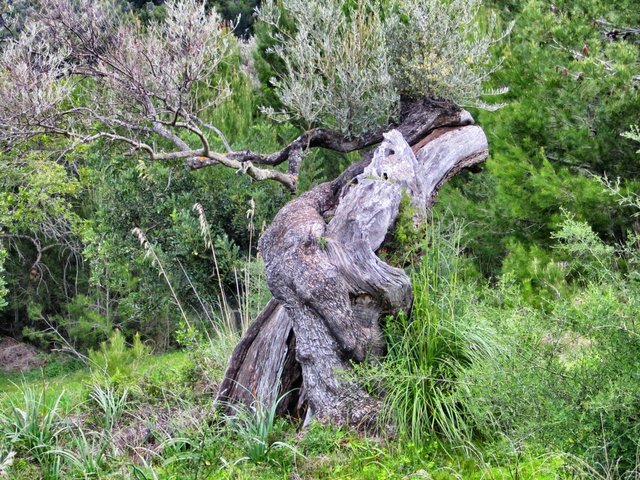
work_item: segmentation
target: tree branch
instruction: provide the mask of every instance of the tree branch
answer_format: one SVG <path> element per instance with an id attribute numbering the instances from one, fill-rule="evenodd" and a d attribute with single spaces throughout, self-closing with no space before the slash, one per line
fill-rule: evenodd
<path id="1" fill-rule="evenodd" d="M 311 148 L 324 148 L 343 153 L 347 153 L 360 150 L 380 143 L 383 139 L 383 133 L 394 128 L 400 132 L 411 146 L 422 139 L 436 128 L 448 126 L 456 126 L 472 124 L 473 120 L 469 113 L 448 102 L 441 102 L 431 99 L 423 99 L 418 101 L 404 101 L 401 110 L 401 121 L 396 123 L 379 127 L 356 138 L 349 138 L 329 129 L 317 128 L 305 132 L 281 150 L 270 154 L 262 154 L 250 151 L 233 152 L 229 154 L 229 158 L 243 162 L 251 162 L 255 164 L 277 166 L 294 158 L 294 165 L 289 167 L 289 174 L 298 175 L 299 165 L 303 152 Z"/>
<path id="2" fill-rule="evenodd" d="M 32 268 L 39 268 L 41 261 L 43 253 L 48 250 L 55 247 L 61 245 L 58 243 L 51 244 L 43 247 L 38 238 L 27 235 L 19 234 L 0 234 L 0 241 L 3 240 L 15 241 L 16 240 L 24 240 L 28 241 L 33 244 L 35 248 L 37 253 L 36 258 L 31 267 Z"/>
<path id="3" fill-rule="evenodd" d="M 274 180 L 280 183 L 294 193 L 297 187 L 297 176 L 292 174 L 284 173 L 274 169 L 265 169 L 254 166 L 251 161 L 242 161 L 214 152 L 209 152 L 208 156 L 194 156 L 187 161 L 187 166 L 193 170 L 195 170 L 214 165 L 219 164 L 235 169 L 238 173 L 243 173 L 258 181 L 267 180 Z"/>

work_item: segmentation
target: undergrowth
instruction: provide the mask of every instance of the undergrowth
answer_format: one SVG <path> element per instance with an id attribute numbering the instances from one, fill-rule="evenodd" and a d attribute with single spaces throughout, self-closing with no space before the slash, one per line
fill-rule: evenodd
<path id="1" fill-rule="evenodd" d="M 493 331 L 486 322 L 480 322 L 473 315 L 470 306 L 473 302 L 474 284 L 464 277 L 465 259 L 460 255 L 462 228 L 457 224 L 445 235 L 443 222 L 434 221 L 423 230 L 423 240 L 417 245 L 424 253 L 420 261 L 410 267 L 414 294 L 413 304 L 410 315 L 401 314 L 387 321 L 385 327 L 388 349 L 387 356 L 382 362 L 362 368 L 362 375 L 368 384 L 376 384 L 384 399 L 384 406 L 379 419 L 384 425 L 392 425 L 396 433 L 418 444 L 424 443 L 435 437 L 443 438 L 454 445 L 461 446 L 471 441 L 474 430 L 463 400 L 467 386 L 463 378 L 465 370 L 479 360 L 495 355 L 498 348 Z"/>

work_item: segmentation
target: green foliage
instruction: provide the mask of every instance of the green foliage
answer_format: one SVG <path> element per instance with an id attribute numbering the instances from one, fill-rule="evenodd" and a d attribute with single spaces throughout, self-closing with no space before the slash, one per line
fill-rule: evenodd
<path id="1" fill-rule="evenodd" d="M 81 281 L 78 255 L 80 249 L 76 231 L 81 220 L 74 209 L 74 202 L 84 189 L 74 173 L 73 164 L 64 157 L 55 163 L 38 151 L 15 152 L 20 158 L 14 158 L 7 154 L 0 155 L 0 167 L 3 173 L 0 177 L 0 253 L 3 265 L 1 273 L 0 303 L 8 303 L 0 314 L 7 327 L 7 332 L 18 336 L 22 329 L 41 331 L 46 328 L 45 316 L 28 317 L 28 305 L 35 304 L 45 307 L 37 310 L 46 315 L 60 313 L 47 307 L 69 301 L 72 278 Z M 16 325 L 12 319 L 20 316 L 23 320 Z"/>
<path id="2" fill-rule="evenodd" d="M 277 430 L 277 420 L 276 413 L 279 403 L 289 395 L 288 391 L 270 405 L 266 405 L 259 401 L 254 401 L 250 406 L 236 405 L 230 406 L 234 412 L 233 416 L 229 420 L 230 429 L 237 435 L 245 455 L 236 461 L 238 462 L 246 460 L 256 463 L 273 461 L 273 452 L 278 449 L 288 449 L 296 455 L 302 455 L 293 446 L 285 442 L 273 440 Z"/>
<path id="3" fill-rule="evenodd" d="M 107 341 L 101 342 L 99 350 L 89 350 L 88 356 L 92 370 L 100 377 L 102 376 L 115 381 L 125 379 L 134 372 L 142 360 L 150 354 L 150 348 L 142 342 L 139 334 L 134 334 L 131 346 L 128 346 L 124 336 L 120 330 L 115 329 Z"/>
<path id="4" fill-rule="evenodd" d="M 259 189 L 254 188 L 248 178 L 222 168 L 211 168 L 189 173 L 181 167 L 141 162 L 134 166 L 131 161 L 120 159 L 114 164 L 106 150 L 99 148 L 90 157 L 91 168 L 84 170 L 86 182 L 93 188 L 87 197 L 91 209 L 84 233 L 85 248 L 84 257 L 90 263 L 92 294 L 98 296 L 101 305 L 109 304 L 111 320 L 130 336 L 137 330 L 159 350 L 175 345 L 174 333 L 183 317 L 175 304 L 193 305 L 195 311 L 187 311 L 188 321 L 205 326 L 211 310 L 217 309 L 222 291 L 210 288 L 212 272 L 215 284 L 221 284 L 225 295 L 234 296 L 238 286 L 244 289 L 243 276 L 236 273 L 243 269 L 245 257 L 255 252 L 255 232 L 251 233 L 246 213 L 252 200 L 255 206 L 252 219 L 259 232 L 286 199 L 286 193 L 274 185 L 264 185 Z M 233 131 L 232 144 L 239 149 L 248 147 L 266 151 L 276 149 L 283 129 L 267 127 L 254 121 L 255 101 L 248 80 L 236 71 L 230 68 L 229 80 L 234 90 L 232 95 L 207 119 L 225 131 Z M 135 239 L 130 232 L 136 226 L 147 234 L 166 275 L 157 277 L 157 267 L 143 259 Z M 212 257 L 202 241 L 198 219 L 191 209 L 195 203 L 200 203 L 207 213 L 218 264 L 216 268 Z M 174 289 L 175 295 L 171 294 L 168 284 Z"/>
<path id="5" fill-rule="evenodd" d="M 507 89 L 499 88 L 493 91 L 484 91 L 483 84 L 499 67 L 492 57 L 491 48 L 502 36 L 492 14 L 481 9 L 483 2 L 479 0 L 464 1 L 400 0 L 393 5 L 395 15 L 391 13 L 387 33 L 390 52 L 389 58 L 390 68 L 396 87 L 401 94 L 416 99 L 426 97 L 445 98 L 460 105 L 496 110 L 502 105 L 492 105 L 480 99 L 484 95 L 501 95 Z"/>
<path id="6" fill-rule="evenodd" d="M 401 267 L 411 264 L 422 252 L 422 247 L 424 244 L 424 228 L 416 227 L 418 211 L 411 204 L 411 197 L 407 194 L 403 192 L 397 218 L 394 224 L 390 235 L 380 253 L 387 263 Z"/>
<path id="7" fill-rule="evenodd" d="M 500 335 L 501 348 L 498 354 L 473 366 L 467 380 L 471 386 L 468 403 L 485 434 L 490 437 L 501 431 L 517 441 L 525 440 L 583 456 L 595 472 L 628 475 L 637 470 L 636 456 L 640 438 L 637 422 L 633 421 L 638 410 L 638 382 L 632 380 L 640 369 L 640 340 L 636 319 L 640 301 L 639 287 L 614 269 L 613 249 L 603 244 L 586 224 L 568 218 L 556 236 L 560 243 L 559 248 L 576 260 L 571 273 L 584 287 L 577 291 L 565 292 L 547 305 L 544 312 L 524 306 L 520 288 L 515 284 L 505 283 L 499 292 L 495 292 L 496 307 L 479 311 L 480 317 L 489 320 Z"/>
<path id="8" fill-rule="evenodd" d="M 496 6 L 506 21 L 516 20 L 508 40 L 496 46 L 495 53 L 503 64 L 487 83 L 491 87 L 509 86 L 509 91 L 502 99 L 509 105 L 495 113 L 477 112 L 477 120 L 490 135 L 491 153 L 484 174 L 464 177 L 455 180 L 456 191 L 447 187 L 440 198 L 456 216 L 468 220 L 468 243 L 484 273 L 497 276 L 503 260 L 513 247 L 550 249 L 552 232 L 556 231 L 563 219 L 562 208 L 575 215 L 578 221 L 587 221 L 599 236 L 610 243 L 623 241 L 632 221 L 627 209 L 619 209 L 611 197 L 603 194 L 595 176 L 618 177 L 633 190 L 640 171 L 636 146 L 630 138 L 620 136 L 640 114 L 637 77 L 640 47 L 635 34 L 625 39 L 607 37 L 607 33 L 623 26 L 640 24 L 637 9 L 632 1 L 610 2 L 591 0 L 545 2 L 537 0 L 511 2 L 495 0 L 487 3 Z"/>
<path id="9" fill-rule="evenodd" d="M 100 478 L 106 469 L 109 459 L 108 455 L 111 449 L 111 438 L 101 432 L 91 432 L 87 433 L 81 428 L 76 428 L 68 431 L 67 434 L 70 438 L 64 449 L 59 447 L 51 450 L 51 454 L 64 461 L 71 471 L 66 470 L 65 475 L 71 475 L 77 479 Z"/>
<path id="10" fill-rule="evenodd" d="M 493 61 L 488 49 L 496 39 L 495 20 L 489 15 L 479 18 L 480 1 L 405 0 L 396 2 L 330 0 L 323 2 L 310 2 L 295 0 L 280 2 L 269 0 L 262 3 L 259 16 L 269 29 L 262 32 L 262 43 L 275 64 L 272 69 L 261 66 L 263 72 L 271 69 L 275 74 L 270 80 L 282 110 L 264 109 L 272 118 L 293 120 L 305 128 L 325 126 L 349 136 L 357 136 L 390 122 L 398 113 L 401 95 L 411 98 L 438 97 L 461 103 L 468 103 L 491 108 L 479 99 L 483 92 L 482 82 L 491 73 Z"/>
<path id="11" fill-rule="evenodd" d="M 50 318 L 65 331 L 69 340 L 75 347 L 81 351 L 87 351 L 88 348 L 92 347 L 109 338 L 114 326 L 111 319 L 95 309 L 91 303 L 92 299 L 84 295 L 80 294 L 76 296 L 65 305 L 66 315 L 55 315 Z"/>
<path id="12" fill-rule="evenodd" d="M 255 9 L 260 5 L 260 0 L 208 0 L 208 4 L 214 6 L 222 15 L 225 20 L 232 22 L 235 27 L 233 32 L 238 36 L 247 37 L 253 33 L 253 27 L 255 16 Z"/>
<path id="13" fill-rule="evenodd" d="M 613 4 L 596 0 L 566 1 L 554 2 L 554 9 L 544 2 L 533 0 L 523 3 L 521 11 L 517 16 L 510 42 L 503 44 L 498 53 L 504 58 L 503 68 L 492 78 L 492 83 L 499 85 L 508 84 L 510 107 L 491 117 L 481 114 L 481 118 L 498 127 L 499 138 L 520 146 L 528 153 L 533 153 L 531 148 L 545 147 L 545 152 L 555 164 L 586 168 L 596 173 L 606 172 L 627 177 L 637 175 L 637 161 L 633 154 L 631 141 L 620 140 L 620 135 L 638 115 L 638 91 L 633 77 L 638 73 L 637 56 L 640 45 L 632 40 L 612 41 L 604 34 L 614 26 L 606 26 L 607 21 L 618 25 L 639 23 L 638 13 L 630 0 Z M 597 18 L 605 23 L 593 22 Z"/>
<path id="14" fill-rule="evenodd" d="M 441 436 L 453 443 L 460 444 L 471 439 L 474 430 L 463 399 L 467 386 L 461 380 L 467 368 L 484 358 L 497 354 L 492 331 L 485 322 L 478 322 L 471 308 L 473 291 L 464 279 L 464 259 L 460 257 L 461 230 L 456 230 L 450 238 L 444 237 L 440 225 L 436 223 L 427 228 L 427 238 L 423 240 L 425 255 L 412 272 L 414 300 L 410 316 L 401 315 L 388 321 L 386 326 L 388 350 L 387 356 L 380 365 L 365 369 L 365 377 L 382 391 L 385 404 L 380 420 L 394 426 L 401 435 L 410 437 L 412 441 L 422 444 L 435 436 Z"/>
<path id="15" fill-rule="evenodd" d="M 258 54 L 251 43 L 230 46 L 226 62 L 218 67 L 210 85 L 229 85 L 231 95 L 218 99 L 218 90 L 197 86 L 196 104 L 219 100 L 201 115 L 229 135 L 232 150 L 276 151 L 299 133 L 300 120 L 275 125 L 256 111 L 262 105 L 302 115 L 304 126 L 329 125 L 352 135 L 393 117 L 399 95 L 436 94 L 481 106 L 483 88 L 505 93 L 508 106 L 493 114 L 474 114 L 489 136 L 492 154 L 482 175 L 463 174 L 439 194 L 440 207 L 466 222 L 463 235 L 448 215 L 425 234 L 413 226 L 414 214 L 404 198 L 389 249 L 400 253 L 386 261 L 411 267 L 415 298 L 412 314 L 387 321 L 388 357 L 380 364 L 361 368 L 372 391 L 387 394 L 382 418 L 395 424 L 400 439 L 385 442 L 313 423 L 303 436 L 274 417 L 275 406 L 253 405 L 228 424 L 216 423 L 209 402 L 241 331 L 269 297 L 260 263 L 252 261 L 258 235 L 289 195 L 277 186 L 253 183 L 244 176 L 216 167 L 188 173 L 179 165 L 123 157 L 106 141 L 53 157 L 62 143 L 48 136 L 0 158 L 0 329 L 47 348 L 60 344 L 90 354 L 94 378 L 73 364 L 53 358 L 40 372 L 26 372 L 22 388 L 18 376 L 0 375 L 0 473 L 20 478 L 124 477 L 129 470 L 135 478 L 509 478 L 633 478 L 638 475 L 640 372 L 637 313 L 640 309 L 640 254 L 638 234 L 640 159 L 638 152 L 640 107 L 638 83 L 639 34 L 612 34 L 640 24 L 635 1 L 571 0 L 490 0 L 502 20 L 492 24 L 492 13 L 477 2 L 414 0 L 396 2 L 392 13 L 387 2 L 284 2 L 289 11 L 277 19 L 282 38 L 273 36 L 265 22 L 256 26 Z M 307 155 L 298 181 L 302 191 L 336 175 L 359 157 L 319 151 Z M 516 21 L 508 40 L 495 48 L 495 63 L 487 55 L 492 28 Z M 256 1 L 212 1 L 229 19 L 242 12 L 241 23 Z M 113 446 L 125 436 L 122 431 L 148 430 L 147 443 Z M 166 9 L 145 7 L 139 14 L 145 29 L 162 19 Z M 280 48 L 289 36 L 300 55 L 287 63 Z M 148 345 L 161 352 L 177 345 L 188 351 L 161 358 L 150 357 Z M 14 1 L 11 22 L 19 28 L 26 3 Z M 208 213 L 206 236 L 192 208 L 197 203 Z M 145 253 L 131 232 L 135 227 L 148 236 Z M 80 411 L 63 426 L 61 415 L 83 401 Z M 483 87 L 483 76 L 498 62 L 503 66 Z M 286 79 L 304 76 L 303 93 Z M 223 141 L 211 133 L 211 149 L 223 150 Z M 474 262 L 492 283 L 479 282 Z M 316 37 L 305 29 L 316 25 L 324 33 Z M 325 49 L 327 38 L 345 40 Z M 158 425 L 169 416 L 176 424 Z M 449 447 L 466 445 L 465 454 Z M 435 230 L 452 229 L 448 238 Z"/>
<path id="16" fill-rule="evenodd" d="M 59 163 L 53 162 L 40 152 L 33 151 L 24 153 L 19 162 L 4 154 L 0 158 L 0 163 L 3 169 L 3 175 L 0 183 L 3 193 L 0 203 L 0 222 L 8 233 L 16 233 L 30 229 L 34 226 L 42 226 L 57 219 L 63 219 L 70 223 L 75 220 L 71 203 L 81 191 L 82 186 L 70 171 L 72 166 L 63 161 Z"/>
<path id="17" fill-rule="evenodd" d="M 549 252 L 552 242 L 551 233 L 558 229 L 564 218 L 564 211 L 571 212 L 579 220 L 587 220 L 597 232 L 609 239 L 622 228 L 623 219 L 618 216 L 615 200 L 604 193 L 600 181 L 593 177 L 576 174 L 566 167 L 556 167 L 538 151 L 529 157 L 520 147 L 505 146 L 506 151 L 502 151 L 500 141 L 496 141 L 486 165 L 486 173 L 473 178 L 462 178 L 455 182 L 456 189 L 447 186 L 441 194 L 441 203 L 447 206 L 457 218 L 465 219 L 467 224 L 465 240 L 485 274 L 496 275 L 501 269 L 503 260 L 510 254 L 517 254 L 513 247 Z"/>
<path id="18" fill-rule="evenodd" d="M 92 402 L 98 408 L 97 417 L 104 428 L 106 432 L 111 432 L 120 419 L 126 408 L 129 394 L 129 390 L 126 388 L 121 392 L 117 392 L 115 388 L 111 386 L 103 386 L 96 382 L 92 387 L 89 395 Z"/>
<path id="19" fill-rule="evenodd" d="M 583 222 L 578 222 L 570 215 L 563 223 L 560 229 L 551 236 L 560 243 L 556 246 L 564 256 L 572 260 L 569 264 L 570 270 L 580 279 L 599 282 L 615 280 L 615 266 L 614 247 L 604 244 L 600 238 L 595 234 L 589 225 Z"/>
<path id="20" fill-rule="evenodd" d="M 24 235 L 36 239 L 45 250 L 33 274 L 30 269 L 37 257 L 37 250 L 29 239 L 0 237 L 0 242 L 8 254 L 5 264 L 6 272 L 0 276 L 6 280 L 8 305 L 0 315 L 4 332 L 17 337 L 24 336 L 43 348 L 58 346 L 65 341 L 81 353 L 98 346 L 116 326 L 129 338 L 137 331 L 159 351 L 176 347 L 176 330 L 184 318 L 175 304 L 184 304 L 190 321 L 204 328 L 212 311 L 217 309 L 221 292 L 210 289 L 213 261 L 203 247 L 198 222 L 191 209 L 195 202 L 202 203 L 210 218 L 212 238 L 219 258 L 219 274 L 225 294 L 235 303 L 236 289 L 245 289 L 243 270 L 245 258 L 255 253 L 255 240 L 259 232 L 286 200 L 288 195 L 275 185 L 264 185 L 258 189 L 245 176 L 214 167 L 191 173 L 174 164 L 152 163 L 120 156 L 106 143 L 75 149 L 70 161 L 53 162 L 40 150 L 54 148 L 58 144 L 47 139 L 19 158 L 16 154 L 1 156 L 3 173 L 0 183 L 0 235 Z M 233 134 L 230 140 L 234 149 L 274 150 L 295 133 L 291 126 L 273 127 L 256 116 L 256 100 L 250 79 L 239 70 L 240 54 L 234 49 L 233 57 L 220 69 L 221 81 L 227 82 L 233 91 L 221 104 L 207 112 L 206 120 Z M 143 259 L 140 247 L 130 231 L 138 226 L 155 242 L 154 249 L 165 270 L 166 276 L 158 277 L 156 267 Z M 251 200 L 255 205 L 253 216 L 254 231 L 250 232 L 246 212 Z M 212 149 L 223 146 L 218 138 L 211 138 Z M 64 236 L 49 237 L 48 233 L 60 231 Z M 176 292 L 170 296 L 167 280 Z M 202 91 L 202 102 L 211 94 Z"/>
<path id="21" fill-rule="evenodd" d="M 8 254 L 5 249 L 0 247 L 0 311 L 5 308 L 8 304 L 5 298 L 8 293 L 8 289 L 6 287 L 7 282 L 4 275 L 5 269 L 4 265 Z"/>
<path id="22" fill-rule="evenodd" d="M 629 131 L 623 133 L 622 135 L 627 138 L 628 138 L 637 142 L 640 142 L 640 126 L 636 125 L 632 125 Z M 640 153 L 639 149 L 636 153 Z"/>
<path id="23" fill-rule="evenodd" d="M 32 459 L 41 465 L 45 476 L 55 477 L 59 467 L 59 461 L 51 451 L 56 445 L 63 430 L 60 415 L 60 402 L 64 392 L 57 397 L 47 398 L 47 392 L 44 387 L 33 386 L 25 383 L 20 388 L 18 398 L 10 401 L 6 410 L 0 410 L 0 434 L 3 440 L 7 440 L 12 449 Z"/>
<path id="24" fill-rule="evenodd" d="M 549 480 L 559 478 L 588 479 L 599 478 L 588 465 L 561 454 L 542 454 L 522 446 L 488 446 L 476 451 L 477 458 L 447 450 L 446 444 L 434 437 L 419 445 L 402 439 L 384 440 L 313 422 L 301 433 L 284 420 L 275 419 L 269 441 L 282 441 L 301 453 L 296 455 L 290 448 L 271 448 L 266 462 L 241 461 L 247 452 L 235 428 L 222 421 L 210 408 L 209 398 L 199 395 L 199 380 L 189 378 L 189 358 L 184 352 L 146 358 L 133 374 L 132 382 L 141 385 L 141 390 L 131 392 L 126 411 L 110 435 L 87 411 L 100 412 L 93 401 L 87 402 L 89 372 L 83 372 L 84 396 L 75 397 L 68 409 L 72 416 L 60 419 L 62 429 L 50 451 L 55 468 L 48 468 L 22 450 L 15 450 L 0 441 L 0 466 L 5 452 L 17 452 L 6 469 L 10 478 L 30 479 L 105 478 L 121 476 L 139 479 L 229 479 L 278 479 L 295 477 L 320 479 L 381 479 L 422 478 L 428 474 L 435 480 L 532 478 Z M 66 377 L 66 383 L 47 386 L 48 404 L 57 397 L 56 389 L 75 390 L 78 378 Z M 28 383 L 37 390 L 41 388 L 42 378 L 29 377 Z M 147 433 L 141 445 L 134 437 L 137 430 Z M 19 406 L 23 402 L 22 395 L 13 397 Z M 59 405 L 70 398 L 66 393 Z M 214 381 L 219 381 L 221 371 Z"/>

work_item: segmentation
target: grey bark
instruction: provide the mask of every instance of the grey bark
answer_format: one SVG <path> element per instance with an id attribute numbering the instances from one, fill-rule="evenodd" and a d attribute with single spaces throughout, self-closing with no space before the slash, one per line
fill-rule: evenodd
<path id="1" fill-rule="evenodd" d="M 276 216 L 260 240 L 260 249 L 265 261 L 267 283 L 274 297 L 254 322 L 233 353 L 218 394 L 218 401 L 250 403 L 257 401 L 269 404 L 286 392 L 287 398 L 278 405 L 281 412 L 312 415 L 320 420 L 366 428 L 373 425 L 381 400 L 371 396 L 347 374 L 353 363 L 384 355 L 385 347 L 379 322 L 384 316 L 410 310 L 412 299 L 410 280 L 404 271 L 384 263 L 375 253 L 384 243 L 398 216 L 402 196 L 408 194 L 418 213 L 417 222 L 422 221 L 442 184 L 461 170 L 481 163 L 488 154 L 486 137 L 467 112 L 447 106 L 431 107 L 385 134 L 375 153 L 347 170 L 336 180 L 322 184 L 288 203 Z"/>

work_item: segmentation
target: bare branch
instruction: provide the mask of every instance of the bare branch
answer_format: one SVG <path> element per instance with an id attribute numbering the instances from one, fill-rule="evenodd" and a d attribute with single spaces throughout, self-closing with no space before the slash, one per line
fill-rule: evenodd
<path id="1" fill-rule="evenodd" d="M 212 131 L 219 137 L 228 153 L 232 153 L 232 149 L 225 135 L 218 128 L 211 124 L 204 121 L 195 115 L 191 115 L 190 118 L 197 123 Z"/>
<path id="2" fill-rule="evenodd" d="M 242 161 L 220 154 L 211 151 L 208 156 L 195 156 L 187 161 L 188 168 L 195 170 L 218 164 L 235 169 L 237 173 L 243 173 L 248 175 L 255 180 L 273 180 L 280 183 L 294 193 L 297 186 L 297 175 L 287 174 L 274 169 L 264 169 L 254 166 L 251 161 Z"/>
<path id="3" fill-rule="evenodd" d="M 123 142 L 132 145 L 135 150 L 143 150 L 147 152 L 153 160 L 155 157 L 155 153 L 154 149 L 150 146 L 137 140 L 133 139 L 123 136 L 106 132 L 100 132 L 93 135 L 86 137 L 79 137 L 80 143 L 86 144 L 91 143 L 96 140 L 101 138 L 105 138 L 109 140 Z"/>
<path id="4" fill-rule="evenodd" d="M 85 142 L 103 137 L 124 142 L 153 156 L 156 152 L 147 144 L 149 136 L 156 136 L 168 141 L 180 152 L 179 158 L 189 157 L 196 150 L 180 135 L 182 131 L 196 135 L 205 153 L 209 151 L 208 139 L 190 119 L 200 108 L 196 84 L 210 85 L 219 67 L 228 55 L 232 35 L 222 27 L 219 15 L 198 0 L 170 1 L 166 3 L 167 19 L 144 26 L 121 14 L 115 0 L 96 2 L 88 0 L 42 0 L 27 20 L 24 31 L 18 38 L 8 41 L 0 57 L 0 141 L 10 147 L 39 135 L 54 134 Z M 228 91 L 223 84 L 211 89 L 213 104 Z M 94 134 L 105 129 L 109 134 Z"/>
<path id="5" fill-rule="evenodd" d="M 43 247 L 39 239 L 36 237 L 20 234 L 0 234 L 0 241 L 5 240 L 13 241 L 18 240 L 25 240 L 33 244 L 36 250 L 36 258 L 31 267 L 29 268 L 36 268 L 39 270 L 42 270 L 41 263 L 43 253 L 50 249 L 60 245 L 59 243 L 51 244 Z"/>

